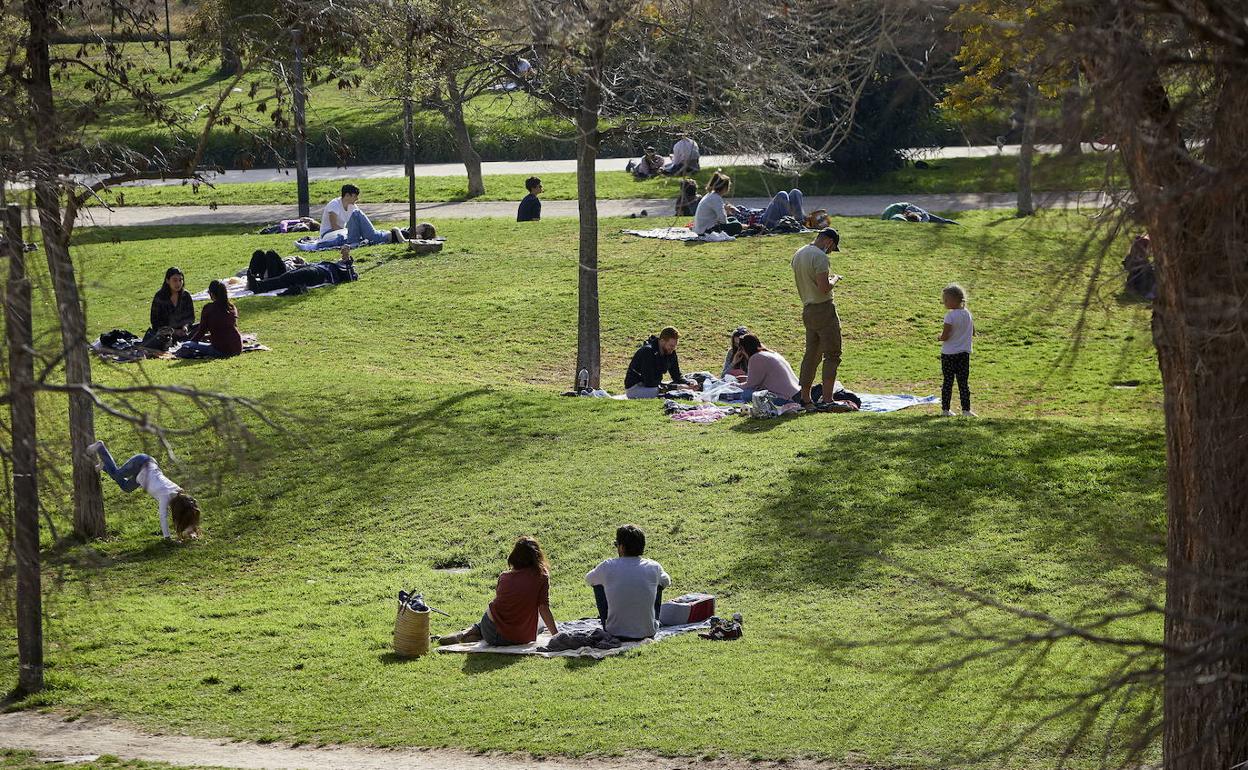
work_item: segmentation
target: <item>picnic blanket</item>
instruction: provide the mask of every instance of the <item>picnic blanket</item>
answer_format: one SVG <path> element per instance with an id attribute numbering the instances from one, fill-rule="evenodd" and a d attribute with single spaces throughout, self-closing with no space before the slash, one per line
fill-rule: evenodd
<path id="1" fill-rule="evenodd" d="M 162 351 L 136 346 L 124 349 L 115 349 L 104 346 L 98 337 L 91 346 L 95 353 L 105 360 L 114 363 L 130 363 L 150 359 L 175 359 L 174 352 L 180 344 L 167 351 Z M 259 343 L 255 334 L 249 333 L 241 335 L 243 346 L 242 353 L 272 350 L 268 347 Z"/>
<path id="2" fill-rule="evenodd" d="M 706 240 L 705 236 L 700 236 L 689 227 L 661 227 L 644 230 L 622 230 L 623 234 L 628 234 L 643 238 L 677 241 L 701 241 Z M 733 240 L 730 235 L 725 237 L 729 240 Z"/>
<path id="3" fill-rule="evenodd" d="M 277 290 L 254 295 L 248 288 L 245 277 L 241 276 L 231 276 L 220 279 L 227 289 L 227 293 L 230 299 L 237 299 L 245 297 L 256 296 L 272 297 L 280 295 L 283 290 Z M 192 295 L 192 300 L 201 302 L 210 300 L 207 289 Z"/>
<path id="4" fill-rule="evenodd" d="M 709 620 L 697 623 L 661 627 L 653 639 L 622 643 L 620 647 L 607 649 L 584 647 L 578 649 L 546 652 L 540 651 L 538 647 L 546 647 L 552 636 L 541 627 L 536 641 L 525 645 L 505 646 L 491 646 L 483 642 L 448 645 L 436 648 L 439 653 L 487 653 L 513 655 L 530 655 L 548 658 L 563 657 L 585 657 L 599 659 L 615 655 L 677 635 L 710 628 Z M 561 622 L 559 628 L 561 632 L 591 632 L 602 627 L 598 618 Z"/>
<path id="5" fill-rule="evenodd" d="M 938 398 L 934 396 L 922 397 L 906 394 L 894 394 L 886 395 L 859 393 L 862 402 L 859 411 L 880 413 L 898 411 L 912 406 L 938 403 Z"/>

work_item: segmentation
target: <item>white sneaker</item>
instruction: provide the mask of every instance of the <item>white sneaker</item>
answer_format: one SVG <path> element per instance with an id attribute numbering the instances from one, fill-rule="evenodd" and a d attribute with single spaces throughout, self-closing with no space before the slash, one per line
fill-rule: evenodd
<path id="1" fill-rule="evenodd" d="M 940 416 L 945 417 L 949 417 L 954 416 L 953 412 L 949 410 L 943 410 L 940 415 Z"/>
<path id="2" fill-rule="evenodd" d="M 98 451 L 104 446 L 103 442 L 98 440 L 87 446 L 85 450 L 89 458 L 93 460 L 97 470 L 98 471 L 103 469 L 103 464 Z"/>
<path id="3" fill-rule="evenodd" d="M 976 413 L 971 410 L 963 410 L 960 416 L 967 417 L 979 417 Z"/>

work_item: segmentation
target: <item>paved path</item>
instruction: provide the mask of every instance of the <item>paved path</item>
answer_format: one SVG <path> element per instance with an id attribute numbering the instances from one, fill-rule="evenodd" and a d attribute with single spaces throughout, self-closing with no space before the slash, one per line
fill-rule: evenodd
<path id="1" fill-rule="evenodd" d="M 214 210 L 206 206 L 166 206 L 122 207 L 111 211 L 99 207 L 83 212 L 78 226 L 100 226 L 104 227 L 227 224 L 265 224 L 297 216 L 296 205 L 217 206 Z M 928 210 L 939 212 L 1013 208 L 1016 204 L 1015 193 L 952 193 L 908 196 L 907 200 Z M 440 220 L 466 218 L 514 218 L 517 202 L 474 202 L 456 203 L 418 203 L 418 218 L 436 223 Z M 807 211 L 824 208 L 836 216 L 876 216 L 888 205 L 898 200 L 898 196 L 876 195 L 850 195 L 846 196 L 811 196 L 806 199 Z M 600 217 L 620 217 L 646 210 L 650 216 L 674 216 L 674 202 L 670 199 L 599 200 L 598 209 Z M 1099 208 L 1108 202 L 1108 197 L 1098 192 L 1056 192 L 1035 194 L 1037 205 L 1046 208 Z M 365 204 L 364 209 L 375 223 L 407 220 L 407 203 Z M 577 201 L 543 201 L 542 213 L 545 218 L 578 217 Z M 732 201 L 741 205 L 762 208 L 768 203 L 765 199 L 745 198 Z"/>
<path id="2" fill-rule="evenodd" d="M 404 167 L 400 165 L 368 165 L 344 167 L 318 167 L 309 169 L 309 180 L 366 179 L 404 177 Z M 484 175 L 509 174 L 532 174 L 576 172 L 576 160 L 545 160 L 512 162 L 484 162 L 481 169 Z M 1019 145 L 1005 145 L 1000 150 L 994 145 L 933 148 L 917 148 L 905 151 L 908 157 L 934 159 L 962 157 L 974 158 L 1019 154 Z M 294 170 L 253 169 L 246 171 L 229 171 L 206 177 L 214 183 L 261 182 L 295 182 Z M 703 169 L 734 165 L 760 165 L 767 155 L 710 155 L 700 158 Z M 467 176 L 463 163 L 438 163 L 434 164 L 417 164 L 415 172 L 417 177 L 442 176 Z M 624 170 L 630 158 L 600 158 L 596 164 L 599 171 Z M 182 179 L 172 180 L 150 180 L 132 183 L 137 186 L 154 186 L 182 184 Z M 1037 153 L 1056 153 L 1059 145 L 1037 145 Z M 1090 151 L 1090 145 L 1085 145 L 1085 151 Z"/>
<path id="3" fill-rule="evenodd" d="M 834 770 L 845 766 L 797 760 L 786 763 L 668 758 L 644 755 L 607 759 L 536 758 L 513 754 L 473 754 L 448 750 L 384 749 L 344 746 L 322 748 L 285 746 L 172 735 L 148 735 L 115 722 L 91 717 L 68 722 L 54 715 L 20 712 L 0 714 L 0 747 L 38 752 L 46 761 L 64 760 L 91 761 L 104 753 L 128 760 L 259 770 L 693 770 L 815 770 Z"/>

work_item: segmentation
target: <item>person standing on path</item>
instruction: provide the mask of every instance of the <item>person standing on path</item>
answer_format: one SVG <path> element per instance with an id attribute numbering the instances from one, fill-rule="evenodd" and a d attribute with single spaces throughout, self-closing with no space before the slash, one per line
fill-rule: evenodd
<path id="1" fill-rule="evenodd" d="M 828 251 L 839 251 L 839 232 L 832 228 L 825 228 L 819 232 L 814 241 L 796 252 L 791 263 L 799 296 L 804 305 L 802 316 L 805 329 L 805 350 L 800 369 L 798 398 L 804 406 L 812 406 L 811 391 L 821 358 L 823 362 L 822 400 L 829 402 L 834 391 L 837 373 L 842 353 L 842 339 L 840 323 L 833 297 L 833 288 L 843 276 L 830 274 Z"/>

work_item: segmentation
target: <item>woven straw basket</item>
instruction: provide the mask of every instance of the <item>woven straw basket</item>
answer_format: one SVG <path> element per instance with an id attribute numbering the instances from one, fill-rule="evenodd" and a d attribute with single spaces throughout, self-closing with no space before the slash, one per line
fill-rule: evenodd
<path id="1" fill-rule="evenodd" d="M 406 657 L 414 657 L 427 654 L 430 649 L 430 614 L 428 610 L 421 612 L 414 611 L 405 605 L 400 604 L 396 618 L 393 637 L 393 646 L 396 654 Z"/>

